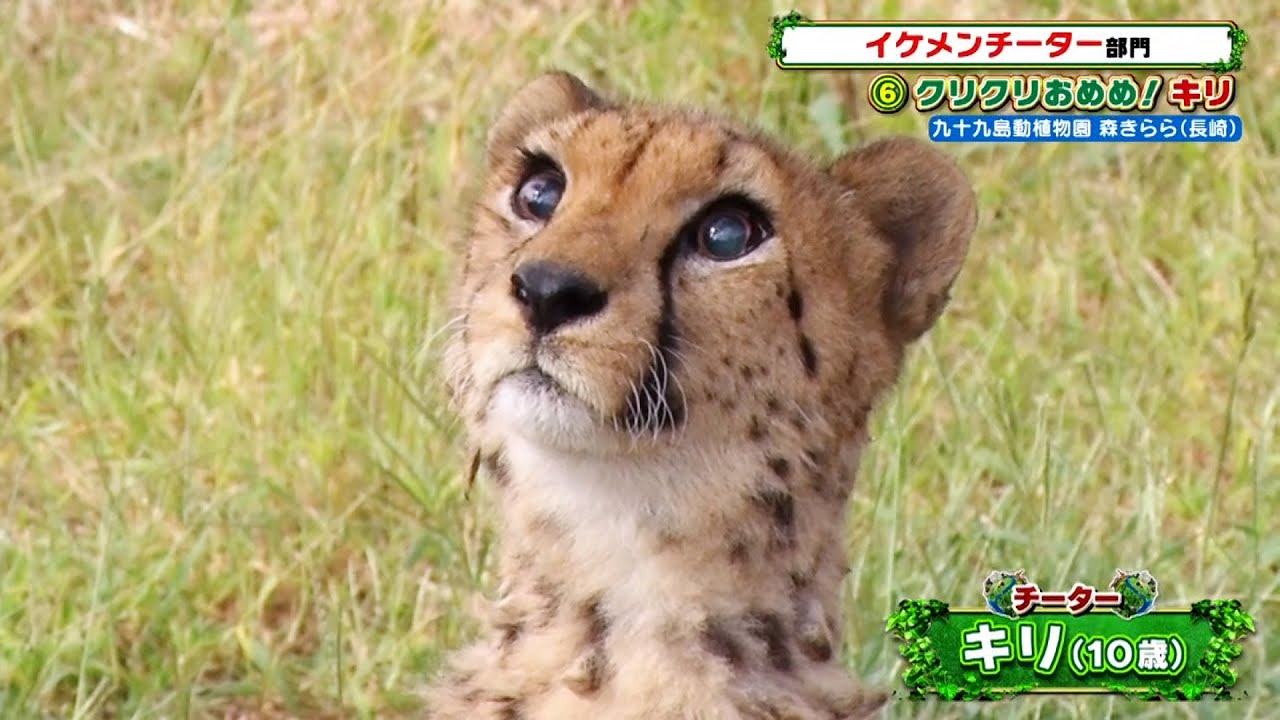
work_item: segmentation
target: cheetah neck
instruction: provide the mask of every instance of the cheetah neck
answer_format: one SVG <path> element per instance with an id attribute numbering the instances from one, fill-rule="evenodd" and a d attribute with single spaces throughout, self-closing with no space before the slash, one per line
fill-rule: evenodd
<path id="1" fill-rule="evenodd" d="M 839 586 L 846 567 L 840 540 L 847 487 L 835 462 L 763 457 L 741 447 L 620 462 L 561 455 L 511 439 L 495 462 L 503 517 L 501 588 L 493 620 L 512 663 L 585 694 L 595 692 L 608 678 L 629 676 L 628 665 L 651 663 L 655 653 L 680 653 L 732 675 L 784 674 L 796 678 L 821 675 L 819 668 L 835 669 L 833 646 L 839 635 Z"/>

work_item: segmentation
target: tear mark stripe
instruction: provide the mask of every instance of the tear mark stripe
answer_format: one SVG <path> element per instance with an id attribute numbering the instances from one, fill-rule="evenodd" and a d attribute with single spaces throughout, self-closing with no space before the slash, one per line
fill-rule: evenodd
<path id="1" fill-rule="evenodd" d="M 676 328 L 672 277 L 681 246 L 679 235 L 667 246 L 657 264 L 657 276 L 661 297 L 660 311 L 653 344 L 656 354 L 646 370 L 642 381 L 626 402 L 626 426 L 636 432 L 664 430 L 672 430 L 685 422 L 685 408 L 677 389 L 673 375 L 677 365 L 678 333 Z"/>

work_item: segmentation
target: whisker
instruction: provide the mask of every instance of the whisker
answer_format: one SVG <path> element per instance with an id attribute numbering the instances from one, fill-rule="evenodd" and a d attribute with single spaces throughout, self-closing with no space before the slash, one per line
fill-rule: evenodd
<path id="1" fill-rule="evenodd" d="M 655 376 L 655 386 L 654 391 L 657 397 L 651 409 L 652 417 L 652 429 L 654 442 L 658 440 L 663 426 L 673 424 L 674 420 L 668 400 L 667 394 L 670 372 L 665 356 L 661 349 L 646 341 L 650 351 L 651 361 L 651 371 Z"/>
<path id="2" fill-rule="evenodd" d="M 419 359 L 424 359 L 430 356 L 432 352 L 438 349 L 437 342 L 447 334 L 457 334 L 461 331 L 467 317 L 466 313 L 460 313 L 447 321 L 430 334 L 425 337 L 419 345 L 417 352 Z"/>

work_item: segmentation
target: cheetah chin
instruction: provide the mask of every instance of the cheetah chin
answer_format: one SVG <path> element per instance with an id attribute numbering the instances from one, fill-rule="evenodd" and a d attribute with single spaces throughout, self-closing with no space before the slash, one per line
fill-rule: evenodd
<path id="1" fill-rule="evenodd" d="M 899 376 L 908 347 L 936 324 L 961 269 L 977 220 L 974 191 L 954 162 L 928 144 L 900 137 L 876 141 L 820 164 L 744 125 L 707 113 L 607 98 L 567 73 L 547 73 L 524 86 L 499 113 L 488 134 L 486 178 L 452 299 L 458 320 L 444 355 L 451 395 L 476 461 L 494 492 L 499 520 L 498 587 L 480 639 L 452 655 L 427 693 L 436 720 L 634 720 L 772 718 L 807 720 L 869 717 L 883 705 L 887 694 L 851 679 L 839 655 L 844 637 L 845 515 L 873 407 Z"/>
<path id="2" fill-rule="evenodd" d="M 495 385 L 488 408 L 490 421 L 498 434 L 521 436 L 534 443 L 571 452 L 586 452 L 599 447 L 602 439 L 616 428 L 546 371 L 536 367 L 530 367 L 506 375 Z"/>

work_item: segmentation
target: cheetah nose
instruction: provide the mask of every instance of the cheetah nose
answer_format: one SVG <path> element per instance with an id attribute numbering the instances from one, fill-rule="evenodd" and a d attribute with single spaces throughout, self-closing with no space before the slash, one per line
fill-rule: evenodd
<path id="1" fill-rule="evenodd" d="M 596 314 L 606 306 L 607 293 L 591 279 L 575 269 L 547 261 L 529 261 L 521 264 L 511 276 L 512 295 L 520 306 L 526 322 L 536 334 L 547 334 L 564 325 Z"/>

